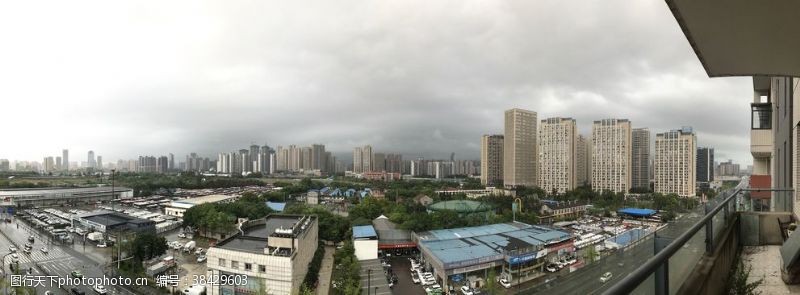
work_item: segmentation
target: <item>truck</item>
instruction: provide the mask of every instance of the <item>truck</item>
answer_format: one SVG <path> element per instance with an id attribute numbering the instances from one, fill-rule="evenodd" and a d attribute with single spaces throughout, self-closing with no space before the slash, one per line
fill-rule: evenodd
<path id="1" fill-rule="evenodd" d="M 172 267 L 176 266 L 175 260 L 173 256 L 167 256 L 162 259 L 158 262 L 152 265 L 148 266 L 145 272 L 148 275 L 154 277 L 159 274 L 163 273 Z"/>
<path id="2" fill-rule="evenodd" d="M 89 241 L 95 242 L 99 242 L 103 240 L 104 239 L 103 234 L 104 233 L 96 232 L 91 232 L 93 233 L 89 233 L 86 237 Z"/>
<path id="3" fill-rule="evenodd" d="M 190 241 L 185 244 L 183 248 L 184 252 L 188 252 L 193 251 L 196 245 L 195 241 Z"/>

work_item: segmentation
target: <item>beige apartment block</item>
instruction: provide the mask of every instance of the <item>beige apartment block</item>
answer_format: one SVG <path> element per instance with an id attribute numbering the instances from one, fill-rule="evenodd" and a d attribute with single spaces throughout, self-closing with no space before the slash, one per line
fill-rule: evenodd
<path id="1" fill-rule="evenodd" d="M 503 173 L 504 185 L 507 187 L 526 186 L 530 187 L 538 185 L 538 174 L 537 163 L 538 159 L 537 146 L 537 113 L 532 111 L 515 108 L 505 111 L 505 125 L 503 167 Z"/>
<path id="2" fill-rule="evenodd" d="M 615 192 L 627 193 L 631 187 L 631 153 L 632 147 L 631 122 L 626 119 L 605 119 L 593 121 L 592 132 L 592 171 L 591 176 L 593 189 L 597 191 L 609 190 Z"/>
<path id="3" fill-rule="evenodd" d="M 577 181 L 577 135 L 576 120 L 569 118 L 559 118 L 558 117 L 541 120 L 538 133 L 539 171 L 539 186 L 547 193 L 555 192 L 560 193 L 564 193 L 575 188 Z"/>

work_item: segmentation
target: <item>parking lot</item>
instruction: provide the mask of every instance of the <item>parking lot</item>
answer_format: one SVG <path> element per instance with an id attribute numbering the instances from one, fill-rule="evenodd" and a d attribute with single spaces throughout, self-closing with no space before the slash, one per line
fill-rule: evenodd
<path id="1" fill-rule="evenodd" d="M 365 260 L 359 261 L 361 268 L 361 278 L 362 294 L 367 294 L 386 295 L 393 294 L 391 289 L 387 280 L 387 275 L 388 271 L 382 265 L 380 259 L 373 259 L 371 260 Z M 405 293 L 397 293 L 401 295 Z"/>
<path id="2" fill-rule="evenodd" d="M 390 259 L 391 268 L 399 280 L 392 289 L 395 294 L 421 295 L 426 294 L 420 284 L 416 284 L 412 282 L 410 269 L 411 267 L 410 261 L 405 257 L 394 257 Z"/>

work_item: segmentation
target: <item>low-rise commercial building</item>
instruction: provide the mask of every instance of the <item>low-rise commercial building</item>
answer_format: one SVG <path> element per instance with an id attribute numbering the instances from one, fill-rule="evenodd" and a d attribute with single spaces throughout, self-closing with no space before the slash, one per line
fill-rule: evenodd
<path id="1" fill-rule="evenodd" d="M 101 210 L 91 212 L 82 214 L 81 213 L 75 221 L 79 222 L 82 226 L 92 231 L 96 231 L 110 234 L 122 232 L 143 233 L 147 232 L 152 233 L 156 233 L 156 222 L 151 220 L 133 217 L 120 213 Z"/>
<path id="2" fill-rule="evenodd" d="M 370 260 L 378 258 L 378 236 L 373 226 L 371 225 L 364 225 L 360 226 L 353 226 L 352 231 L 353 245 L 355 250 L 355 254 L 358 260 Z"/>
<path id="3" fill-rule="evenodd" d="M 193 198 L 173 201 L 164 209 L 166 215 L 182 217 L 186 210 L 192 207 L 203 204 L 208 203 L 219 203 L 232 202 L 238 197 L 229 195 L 209 195 L 205 196 Z"/>
<path id="4" fill-rule="evenodd" d="M 489 269 L 495 269 L 500 276 L 513 284 L 529 281 L 544 275 L 544 266 L 548 259 L 548 255 L 558 255 L 566 251 L 573 251 L 572 235 L 564 231 L 516 222 L 472 227 L 436 230 L 413 234 L 413 240 L 417 243 L 426 266 L 431 268 L 436 279 L 446 290 L 451 286 L 464 285 L 481 288 L 486 284 L 486 274 Z"/>
<path id="5" fill-rule="evenodd" d="M 207 275 L 211 278 L 227 277 L 234 278 L 234 282 L 230 284 L 206 284 L 207 295 L 230 294 L 257 294 L 262 291 L 271 294 L 298 294 L 318 244 L 318 222 L 316 217 L 301 215 L 280 215 L 272 214 L 264 218 L 243 223 L 240 227 L 240 232 L 220 242 L 207 251 Z M 247 277 L 246 283 L 240 284 L 235 280 L 236 276 Z"/>

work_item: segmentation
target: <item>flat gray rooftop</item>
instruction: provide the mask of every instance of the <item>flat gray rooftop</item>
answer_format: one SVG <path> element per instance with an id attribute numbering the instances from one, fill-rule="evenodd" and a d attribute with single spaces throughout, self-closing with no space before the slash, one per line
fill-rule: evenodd
<path id="1" fill-rule="evenodd" d="M 223 249 L 253 253 L 259 253 L 263 254 L 266 247 L 268 238 L 277 228 L 290 228 L 302 218 L 302 216 L 293 216 L 271 215 L 264 224 L 254 226 L 244 229 L 244 236 L 240 232 L 233 237 L 217 245 L 216 247 Z"/>
<path id="2" fill-rule="evenodd" d="M 15 196 L 38 195 L 65 194 L 81 194 L 90 193 L 111 192 L 113 187 L 89 187 L 87 188 L 48 188 L 26 189 L 4 189 L 0 190 L 0 196 Z M 131 190 L 130 188 L 120 187 L 115 187 L 113 191 L 118 192 L 128 191 Z"/>

